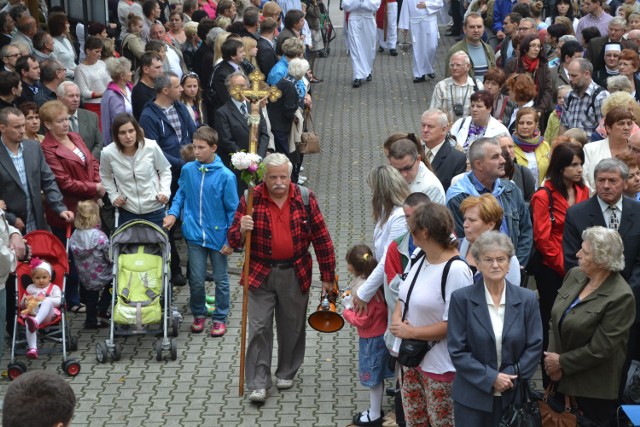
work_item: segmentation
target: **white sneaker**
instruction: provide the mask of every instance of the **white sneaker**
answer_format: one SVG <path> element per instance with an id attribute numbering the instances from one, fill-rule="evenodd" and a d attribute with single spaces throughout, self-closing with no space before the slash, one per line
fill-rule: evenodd
<path id="1" fill-rule="evenodd" d="M 288 380 L 286 379 L 277 378 L 276 385 L 277 388 L 281 390 L 288 389 L 292 388 L 293 384 L 293 379 Z"/>
<path id="2" fill-rule="evenodd" d="M 250 394 L 249 399 L 252 402 L 259 403 L 263 403 L 266 401 L 267 395 L 267 390 L 265 389 L 256 389 Z"/>

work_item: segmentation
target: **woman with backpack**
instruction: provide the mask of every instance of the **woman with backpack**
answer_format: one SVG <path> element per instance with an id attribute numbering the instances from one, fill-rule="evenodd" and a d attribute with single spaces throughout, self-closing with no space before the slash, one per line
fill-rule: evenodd
<path id="1" fill-rule="evenodd" d="M 398 299 L 389 329 L 396 338 L 396 348 L 400 348 L 397 361 L 403 365 L 402 400 L 407 426 L 431 425 L 436 426 L 454 426 L 453 402 L 451 392 L 455 370 L 447 349 L 447 325 L 449 301 L 453 291 L 473 284 L 472 274 L 467 264 L 458 257 L 457 239 L 453 232 L 455 223 L 447 208 L 435 203 L 428 203 L 417 207 L 407 222 L 415 245 L 421 249 L 399 289 Z M 412 361 L 403 355 L 410 340 L 427 346 L 426 354 L 419 355 Z"/>
<path id="2" fill-rule="evenodd" d="M 559 144 L 553 149 L 546 175 L 546 180 L 543 185 L 532 197 L 531 206 L 534 242 L 536 254 L 531 257 L 527 267 L 528 273 L 534 275 L 539 295 L 539 303 L 543 329 L 543 349 L 548 347 L 549 323 L 551 312 L 558 290 L 562 285 L 565 274 L 563 248 L 562 242 L 566 212 L 568 208 L 589 198 L 589 190 L 584 182 L 583 175 L 584 152 L 578 143 L 565 142 Z M 543 374 L 543 379 L 546 386 L 547 378 Z"/>

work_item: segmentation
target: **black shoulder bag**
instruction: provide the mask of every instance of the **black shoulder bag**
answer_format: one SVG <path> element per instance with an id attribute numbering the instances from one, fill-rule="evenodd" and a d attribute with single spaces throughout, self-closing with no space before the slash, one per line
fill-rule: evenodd
<path id="1" fill-rule="evenodd" d="M 402 366 L 409 367 L 418 367 L 429 350 L 440 341 L 428 341 L 416 339 L 402 339 L 397 358 L 397 360 Z M 420 271 L 424 262 L 425 256 L 421 260 L 408 291 L 406 300 L 403 311 L 402 322 L 404 322 L 409 306 L 410 297 Z M 445 291 L 447 278 L 452 262 L 460 259 L 459 256 L 455 256 L 448 260 L 445 266 L 441 281 L 441 293 L 442 297 L 446 302 Z"/>

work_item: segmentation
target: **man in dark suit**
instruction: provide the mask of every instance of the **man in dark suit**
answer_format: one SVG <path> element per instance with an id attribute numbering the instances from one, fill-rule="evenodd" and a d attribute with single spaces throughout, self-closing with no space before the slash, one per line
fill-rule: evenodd
<path id="1" fill-rule="evenodd" d="M 42 192 L 49 207 L 67 222 L 72 222 L 74 218 L 73 212 L 67 210 L 54 176 L 46 162 L 39 142 L 28 140 L 23 141 L 25 129 L 25 118 L 22 112 L 14 107 L 6 107 L 0 111 L 0 130 L 2 143 L 0 147 L 0 199 L 4 200 L 6 204 L 5 216 L 9 224 L 20 230 L 24 234 L 36 230 L 44 230 L 48 228 L 44 213 Z M 11 286 L 6 286 L 6 315 L 7 331 L 13 333 L 15 306 L 15 288 Z"/>
<path id="2" fill-rule="evenodd" d="M 214 94 L 213 99 L 211 99 L 213 111 L 215 112 L 227 102 L 231 99 L 226 84 L 226 79 L 235 72 L 241 70 L 240 65 L 245 57 L 244 47 L 242 41 L 235 39 L 227 39 L 221 47 L 222 61 L 214 68 L 211 79 L 211 84 Z M 214 123 L 211 123 L 211 119 L 215 120 L 213 115 L 210 119 L 210 126 L 215 127 Z"/>
<path id="3" fill-rule="evenodd" d="M 631 49 L 636 53 L 638 48 L 632 41 L 627 40 L 622 37 L 626 32 L 627 25 L 625 19 L 620 17 L 615 17 L 608 23 L 608 33 L 606 36 L 594 38 L 590 41 L 586 50 L 586 58 L 592 61 L 594 72 L 605 67 L 604 52 L 604 45 L 611 43 L 620 43 L 623 49 Z"/>
<path id="4" fill-rule="evenodd" d="M 216 129 L 218 133 L 218 153 L 226 167 L 233 171 L 236 176 L 237 181 L 238 195 L 241 197 L 247 187 L 240 177 L 241 173 L 230 165 L 231 154 L 244 150 L 248 152 L 249 146 L 249 133 L 250 129 L 247 119 L 252 107 L 249 102 L 240 102 L 231 97 L 228 102 L 216 111 Z M 261 119 L 259 127 L 257 154 L 265 158 L 269 141 L 265 119 L 261 113 Z M 249 82 L 244 74 L 236 72 L 227 79 L 227 90 L 235 85 L 243 85 L 248 87 Z"/>
<path id="5" fill-rule="evenodd" d="M 633 355 L 636 347 L 638 314 L 640 314 L 640 203 L 623 196 L 623 192 L 629 173 L 628 167 L 621 161 L 615 158 L 609 158 L 600 161 L 596 166 L 594 172 L 596 195 L 585 201 L 570 207 L 567 211 L 563 236 L 564 267 L 566 272 L 578 265 L 576 254 L 581 248 L 583 231 L 591 226 L 616 227 L 622 239 L 624 248 L 625 268 L 620 273 L 630 286 L 636 298 L 636 331 L 631 331 L 629 343 L 629 355 Z"/>
<path id="6" fill-rule="evenodd" d="M 435 174 L 441 182 L 445 192 L 450 186 L 453 177 L 466 171 L 466 157 L 464 153 L 454 149 L 447 139 L 447 135 L 449 128 L 447 115 L 442 111 L 438 109 L 430 109 L 422 114 L 421 121 L 421 125 L 422 141 L 425 147 L 425 156 L 431 164 Z"/>
<path id="7" fill-rule="evenodd" d="M 98 161 L 103 147 L 103 138 L 98 125 L 98 116 L 94 112 L 79 108 L 80 102 L 80 88 L 73 82 L 66 81 L 61 83 L 56 92 L 60 101 L 67 106 L 70 117 L 69 120 L 70 130 L 79 134 L 82 138 L 84 143 Z"/>
<path id="8" fill-rule="evenodd" d="M 17 108 L 8 107 L 0 111 L 0 130 L 3 147 L 0 147 L 0 198 L 4 200 L 7 206 L 6 215 L 9 224 L 26 233 L 38 229 L 47 229 L 41 193 L 43 192 L 48 205 L 62 218 L 69 223 L 73 220 L 73 213 L 67 210 L 53 174 L 46 162 L 42 151 L 38 142 L 27 140 L 23 142 L 25 117 Z"/>
<path id="9" fill-rule="evenodd" d="M 273 18 L 267 18 L 261 23 L 260 30 L 260 37 L 257 43 L 258 51 L 256 60 L 261 71 L 265 76 L 268 76 L 271 70 L 278 60 L 275 49 L 275 42 L 274 42 L 277 23 Z"/>

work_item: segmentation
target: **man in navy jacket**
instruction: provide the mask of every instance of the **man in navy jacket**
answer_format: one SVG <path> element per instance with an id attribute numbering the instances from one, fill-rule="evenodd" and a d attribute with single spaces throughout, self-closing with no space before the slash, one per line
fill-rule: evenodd
<path id="1" fill-rule="evenodd" d="M 181 168 L 186 163 L 180 156 L 180 147 L 191 143 L 193 134 L 196 130 L 196 126 L 185 105 L 179 101 L 183 90 L 180 84 L 180 80 L 176 74 L 171 72 L 167 72 L 157 77 L 154 86 L 157 96 L 152 100 L 148 101 L 141 114 L 139 124 L 144 129 L 145 137 L 156 141 L 171 165 L 172 177 L 171 191 L 173 196 L 177 190 Z M 187 284 L 180 270 L 180 260 L 173 237 L 173 231 L 169 235 L 172 249 L 171 264 L 173 285 L 180 286 Z"/>

